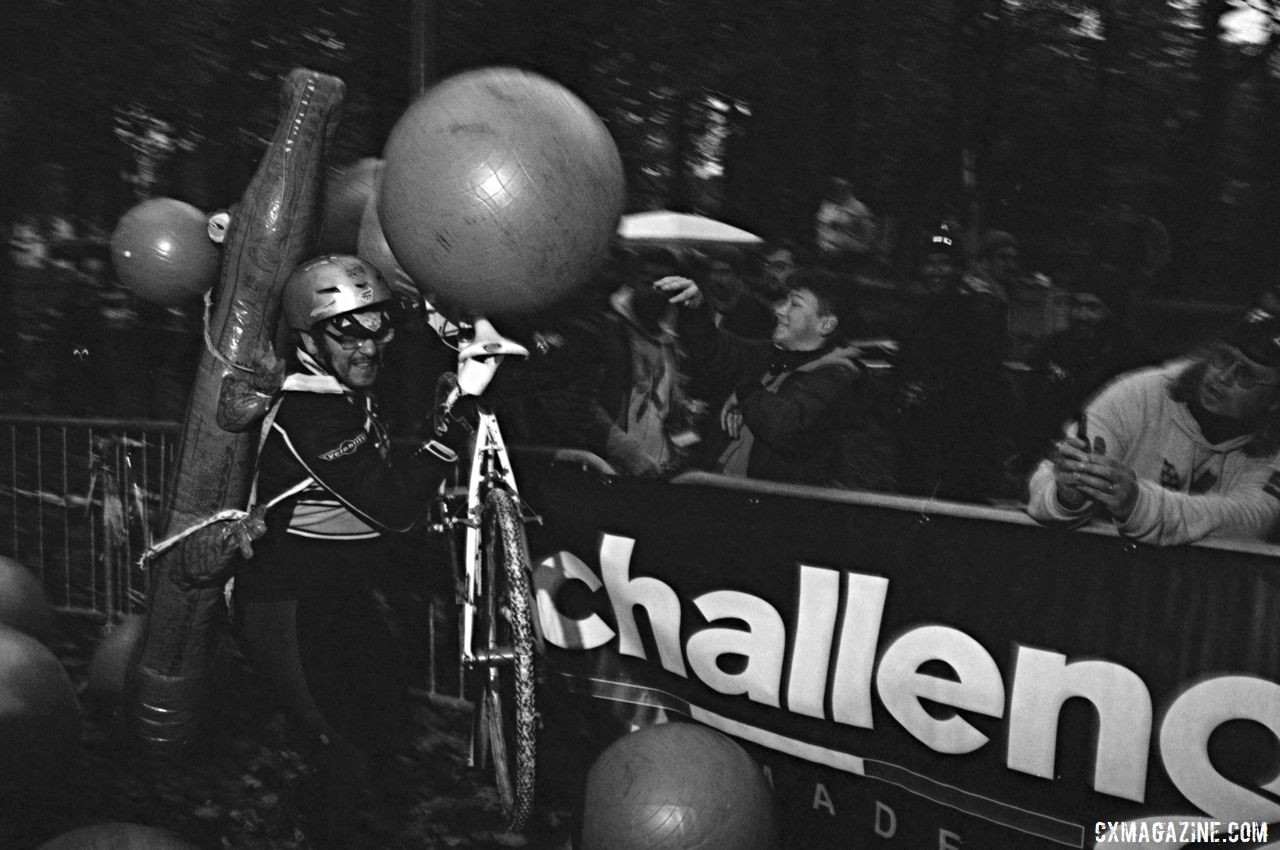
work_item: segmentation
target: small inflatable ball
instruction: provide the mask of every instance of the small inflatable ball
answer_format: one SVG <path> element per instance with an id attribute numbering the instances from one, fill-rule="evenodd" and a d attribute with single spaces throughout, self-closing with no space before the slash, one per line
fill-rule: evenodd
<path id="1" fill-rule="evenodd" d="M 0 625 L 0 801 L 34 800 L 53 787 L 69 766 L 79 745 L 82 727 L 80 710 L 73 687 L 61 663 L 51 651 L 33 637 Z"/>
<path id="2" fill-rule="evenodd" d="M 164 306 L 178 306 L 199 297 L 215 283 L 220 271 L 221 257 L 218 247 L 210 238 L 208 216 L 192 205 L 171 198 L 156 198 L 145 201 L 128 211 L 120 220 L 111 238 L 112 261 L 120 281 L 137 296 L 151 303 Z"/>
<path id="3" fill-rule="evenodd" d="M 37 850 L 198 850 L 197 846 L 181 839 L 162 829 L 127 823 L 112 822 L 78 828 L 55 838 L 41 845 Z"/>
<path id="4" fill-rule="evenodd" d="M 8 557 L 0 556 L 0 624 L 27 634 L 46 644 L 54 636 L 55 624 L 52 610 L 40 579 L 34 572 Z"/>
<path id="5" fill-rule="evenodd" d="M 588 773 L 584 803 L 582 835 L 582 850 L 778 850 L 780 841 L 772 792 L 760 768 L 737 743 L 717 731 L 691 723 L 669 723 L 645 727 L 614 742 L 598 757 Z"/>
<path id="6" fill-rule="evenodd" d="M 381 159 L 369 157 L 359 160 L 338 170 L 326 181 L 320 228 L 314 254 L 356 254 L 359 234 L 365 209 L 372 198 L 382 167 Z"/>
<path id="7" fill-rule="evenodd" d="M 625 189 L 620 157 L 612 137 L 592 110 L 563 86 L 538 75 L 511 68 L 488 68 L 463 73 L 440 82 L 412 103 L 393 128 L 384 151 L 385 165 L 377 212 L 392 253 L 424 295 L 455 310 L 489 317 L 530 313 L 564 299 L 589 282 L 606 257 L 624 202 Z"/>

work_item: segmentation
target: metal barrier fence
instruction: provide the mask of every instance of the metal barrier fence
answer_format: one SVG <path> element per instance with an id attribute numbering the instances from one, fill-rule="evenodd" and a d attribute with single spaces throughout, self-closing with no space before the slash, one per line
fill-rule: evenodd
<path id="1" fill-rule="evenodd" d="M 0 415 L 0 552 L 35 572 L 42 580 L 52 605 L 59 610 L 105 616 L 138 610 L 145 597 L 145 577 L 135 561 L 157 532 L 164 489 L 175 455 L 180 425 L 171 422 L 60 418 Z"/>
<path id="2" fill-rule="evenodd" d="M 148 577 L 137 559 L 162 531 L 164 503 L 182 428 L 177 422 L 42 417 L 0 414 L 0 553 L 40 576 L 51 605 L 58 611 L 104 619 L 144 610 Z M 407 641 L 416 649 L 413 661 L 421 687 L 433 695 L 450 697 L 462 694 L 462 672 L 459 666 L 452 582 L 442 569 L 416 570 L 416 564 L 445 564 L 440 542 L 417 533 L 401 541 L 399 547 L 415 574 L 433 576 L 434 582 L 416 582 L 407 596 L 414 607 Z M 578 452 L 534 452 L 581 463 Z"/>
<path id="3" fill-rule="evenodd" d="M 34 571 L 42 580 L 52 607 L 60 611 L 105 619 L 144 610 L 148 578 L 137 559 L 162 531 L 164 502 L 182 428 L 176 422 L 0 415 L 0 553 Z M 459 668 L 452 577 L 446 574 L 442 540 L 416 532 L 398 542 L 409 590 L 401 601 L 411 606 L 407 634 L 420 686 L 437 697 L 463 694 L 463 671 Z M 570 463 L 612 475 L 612 468 L 591 453 L 548 447 L 512 448 L 528 463 Z"/>

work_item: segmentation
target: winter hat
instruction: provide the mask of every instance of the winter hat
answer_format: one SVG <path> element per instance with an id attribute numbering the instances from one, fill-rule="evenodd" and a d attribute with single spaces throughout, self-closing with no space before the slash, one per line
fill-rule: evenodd
<path id="1" fill-rule="evenodd" d="M 1264 366 L 1280 368 L 1280 317 L 1260 308 L 1253 308 L 1246 313 L 1242 320 L 1225 335 L 1225 341 L 1238 349 L 1251 360 Z"/>
<path id="2" fill-rule="evenodd" d="M 922 241 L 922 254 L 941 253 L 953 254 L 957 251 L 956 240 L 949 228 L 944 225 L 931 233 Z"/>

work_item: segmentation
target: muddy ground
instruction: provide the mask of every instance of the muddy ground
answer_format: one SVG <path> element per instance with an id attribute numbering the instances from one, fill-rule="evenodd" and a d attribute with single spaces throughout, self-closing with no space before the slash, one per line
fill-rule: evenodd
<path id="1" fill-rule="evenodd" d="M 308 850 L 314 846 L 294 797 L 305 766 L 297 751 L 289 745 L 286 726 L 230 640 L 224 641 L 215 670 L 211 721 L 199 747 L 179 760 L 159 763 L 141 756 L 117 730 L 110 711 L 87 689 L 87 663 L 104 627 L 96 622 L 63 620 L 55 648 L 80 695 L 84 713 L 84 733 L 80 750 L 53 792 L 28 802 L 0 824 L 0 849 L 32 850 L 51 838 L 81 826 L 114 820 L 161 827 L 198 847 L 243 850 Z M 414 691 L 415 736 L 396 761 L 398 781 L 376 798 L 367 812 L 360 844 L 351 850 L 397 850 L 401 848 L 569 848 L 572 804 L 566 785 L 549 788 L 536 825 L 525 836 L 506 832 L 497 796 L 483 774 L 466 766 L 467 732 L 471 718 L 466 704 Z M 543 771 L 559 783 L 574 773 L 563 765 L 549 764 Z M 581 749 L 548 742 L 562 754 Z"/>

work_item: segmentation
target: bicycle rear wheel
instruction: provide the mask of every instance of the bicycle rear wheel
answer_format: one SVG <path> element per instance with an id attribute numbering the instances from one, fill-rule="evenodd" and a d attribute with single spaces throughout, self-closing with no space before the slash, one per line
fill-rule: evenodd
<path id="1" fill-rule="evenodd" d="M 479 608 L 478 634 L 489 660 L 481 673 L 481 692 L 475 704 L 476 717 L 473 733 L 478 736 L 480 753 L 491 759 L 496 787 L 511 830 L 520 831 L 526 826 L 533 809 L 536 774 L 537 711 L 535 697 L 536 645 L 527 543 L 518 504 L 510 492 L 496 488 L 487 494 L 482 515 L 482 557 L 486 592 Z"/>

